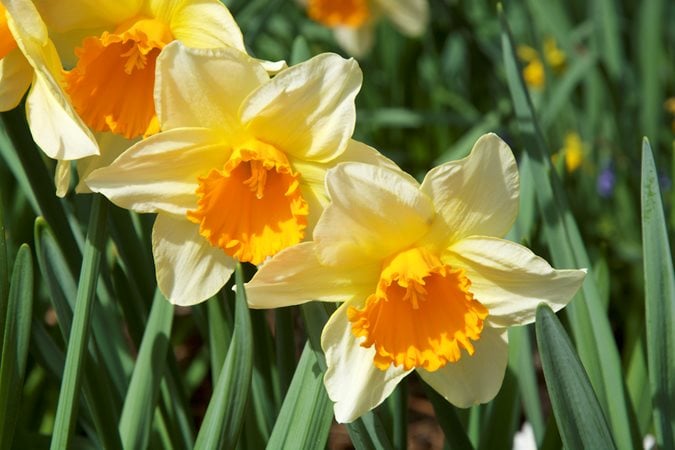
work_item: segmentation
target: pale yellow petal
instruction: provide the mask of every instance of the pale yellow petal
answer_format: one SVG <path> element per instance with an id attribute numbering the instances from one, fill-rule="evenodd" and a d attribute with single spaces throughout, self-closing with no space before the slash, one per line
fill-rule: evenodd
<path id="1" fill-rule="evenodd" d="M 121 135 L 108 132 L 99 132 L 95 134 L 101 152 L 100 156 L 93 156 L 77 160 L 76 164 L 79 181 L 75 189 L 75 193 L 92 193 L 85 181 L 94 170 L 108 166 L 124 152 L 137 142 L 139 139 L 130 140 L 125 138 Z"/>
<path id="2" fill-rule="evenodd" d="M 371 50 L 374 43 L 374 30 L 372 24 L 367 24 L 361 27 L 349 27 L 343 26 L 334 28 L 333 33 L 336 41 L 341 48 L 345 50 L 347 54 L 356 58 L 364 58 Z"/>
<path id="3" fill-rule="evenodd" d="M 313 232 L 320 260 L 327 265 L 347 264 L 348 261 L 367 259 L 380 261 L 395 252 L 410 246 L 426 233 L 434 217 L 434 212 L 431 200 L 419 190 L 417 184 L 401 171 L 393 171 L 380 167 L 359 163 L 343 163 L 328 172 L 326 183 L 331 201 Z"/>
<path id="4" fill-rule="evenodd" d="M 429 9 L 428 0 L 376 0 L 383 12 L 399 29 L 403 33 L 410 36 L 417 36 L 423 33 L 428 26 L 429 16 Z"/>
<path id="5" fill-rule="evenodd" d="M 436 371 L 430 372 L 418 367 L 417 371 L 421 378 L 449 402 L 458 407 L 465 408 L 492 400 L 500 390 L 508 361 L 508 347 L 506 330 L 493 329 L 489 327 L 484 327 L 479 340 L 474 342 L 475 353 L 471 356 L 466 353 L 456 362 L 448 364 Z"/>
<path id="6" fill-rule="evenodd" d="M 201 48 L 215 48 L 229 46 L 245 52 L 242 33 L 228 9 L 219 0 L 201 0 L 197 1 L 175 0 L 151 0 L 150 4 L 155 16 L 166 18 L 172 33 L 175 38 L 190 47 Z"/>
<path id="7" fill-rule="evenodd" d="M 331 168 L 342 162 L 361 162 L 394 170 L 400 170 L 396 164 L 375 149 L 361 142 L 351 139 L 348 144 L 346 149 L 341 155 L 327 163 L 290 159 L 291 165 L 301 176 L 301 186 L 302 194 L 309 206 L 308 225 L 306 231 L 306 235 L 311 235 L 319 218 L 329 201 L 325 186 L 325 180 L 326 172 Z M 411 176 L 412 183 L 416 183 Z"/>
<path id="8" fill-rule="evenodd" d="M 55 174 L 54 180 L 56 189 L 56 195 L 61 198 L 65 197 L 68 191 L 70 186 L 71 176 L 71 161 L 62 160 L 58 160 L 56 165 Z"/>
<path id="9" fill-rule="evenodd" d="M 179 127 L 199 127 L 218 128 L 231 135 L 239 133 L 242 128 L 239 116 L 239 108 L 246 97 L 253 91 L 268 80 L 265 70 L 259 63 L 239 51 L 229 48 L 207 50 L 203 49 L 190 49 L 177 41 L 164 48 L 157 61 L 157 73 L 155 89 L 156 108 L 163 130 Z"/>
<path id="10" fill-rule="evenodd" d="M 235 266 L 234 260 L 220 249 L 211 246 L 199 233 L 199 225 L 191 223 L 186 219 L 172 217 L 167 215 L 159 214 L 154 225 L 152 235 L 152 244 L 158 287 L 170 302 L 177 305 L 186 306 L 197 304 L 216 294 L 230 278 Z"/>
<path id="11" fill-rule="evenodd" d="M 50 28 L 57 32 L 65 32 L 75 29 L 110 28 L 138 15 L 141 10 L 143 0 L 117 0 L 111 1 L 89 0 L 33 0 L 39 11 Z"/>
<path id="12" fill-rule="evenodd" d="M 28 62 L 19 49 L 15 49 L 0 60 L 0 111 L 7 111 L 16 107 L 23 97 L 28 89 L 33 78 L 33 70 Z"/>
<path id="13" fill-rule="evenodd" d="M 361 347 L 358 340 L 351 333 L 351 324 L 347 317 L 347 309 L 350 303 L 345 303 L 332 315 L 324 328 L 321 341 L 326 357 L 327 369 L 324 378 L 324 383 L 330 399 L 335 402 L 334 409 L 336 422 L 347 423 L 351 422 L 380 404 L 390 395 L 397 385 L 410 371 L 406 371 L 402 366 L 392 366 L 385 371 L 376 368 L 373 362 L 375 351 L 372 347 L 368 348 Z"/>
<path id="14" fill-rule="evenodd" d="M 357 63 L 353 60 L 346 60 L 334 54 L 325 54 L 316 56 L 308 61 L 289 68 L 281 72 L 270 81 L 252 93 L 245 102 L 241 111 L 242 120 L 252 135 L 265 142 L 271 144 L 293 158 L 325 162 L 337 157 L 344 151 L 353 132 L 355 123 L 355 110 L 354 99 L 361 85 L 362 75 Z"/>
<path id="15" fill-rule="evenodd" d="M 375 290 L 380 270 L 378 265 L 364 263 L 357 267 L 331 267 L 321 265 L 316 256 L 313 242 L 306 242 L 285 249 L 263 264 L 250 282 L 246 284 L 246 289 L 249 306 L 253 308 L 271 308 L 295 305 L 308 302 L 313 300 L 335 302 L 342 302 L 359 295 L 364 298 Z"/>
<path id="16" fill-rule="evenodd" d="M 26 0 L 11 0 L 6 3 L 9 26 L 19 48 L 34 71 L 32 86 L 26 100 L 26 112 L 32 135 L 37 145 L 50 157 L 56 159 L 77 159 L 88 156 L 98 154 L 98 146 L 92 134 L 76 113 L 61 86 L 62 68 L 56 49 L 48 38 L 45 26 L 32 3 Z"/>
<path id="17" fill-rule="evenodd" d="M 195 193 L 198 186 L 197 176 L 206 174 L 212 167 L 222 167 L 229 157 L 229 152 L 222 144 L 220 135 L 209 129 L 197 128 L 179 128 L 154 135 L 138 143 L 122 154 L 110 166 L 93 171 L 85 181 L 92 191 L 101 193 L 119 206 L 139 212 L 165 212 L 170 214 L 185 215 L 188 210 L 196 208 L 197 197 Z"/>
<path id="18" fill-rule="evenodd" d="M 444 256 L 444 262 L 452 266 L 464 268 L 471 283 L 471 292 L 489 311 L 488 321 L 496 326 L 504 327 L 527 324 L 534 321 L 536 308 L 539 303 L 547 303 L 555 312 L 569 303 L 582 284 L 586 274 L 586 270 L 554 270 L 544 259 L 537 256 L 525 247 L 509 241 L 486 237 L 469 237 L 454 244 Z"/>
<path id="19" fill-rule="evenodd" d="M 500 138 L 493 134 L 486 134 L 479 139 L 474 146 L 470 155 L 462 160 L 446 163 L 431 170 L 426 176 L 420 189 L 432 198 L 438 214 L 431 233 L 428 239 L 442 248 L 469 235 L 479 235 L 503 237 L 511 227 L 517 214 L 519 203 L 519 182 L 517 166 L 511 150 Z"/>

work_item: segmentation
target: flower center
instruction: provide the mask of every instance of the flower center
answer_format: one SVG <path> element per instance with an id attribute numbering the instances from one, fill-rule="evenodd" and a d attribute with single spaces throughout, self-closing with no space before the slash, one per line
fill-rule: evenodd
<path id="1" fill-rule="evenodd" d="M 442 263 L 439 258 L 423 248 L 413 248 L 397 254 L 385 262 L 376 291 L 368 297 L 363 309 L 349 308 L 348 317 L 352 325 L 352 333 L 357 337 L 366 337 L 361 346 L 366 347 L 375 346 L 374 365 L 384 371 L 392 364 L 401 365 L 407 370 L 421 367 L 431 372 L 460 359 L 462 347 L 471 356 L 474 352 L 472 341 L 479 340 L 488 311 L 469 290 L 471 284 L 463 269 L 454 269 Z"/>
<path id="2" fill-rule="evenodd" d="M 254 139 L 234 151 L 222 170 L 213 169 L 205 176 L 199 177 L 199 186 L 196 192 L 199 198 L 197 210 L 187 212 L 188 219 L 200 225 L 200 232 L 212 245 L 220 248 L 233 257 L 241 261 L 257 264 L 285 248 L 298 243 L 302 240 L 307 222 L 308 206 L 299 189 L 299 174 L 292 171 L 285 155 L 274 147 Z"/>
<path id="3" fill-rule="evenodd" d="M 330 27 L 339 26 L 344 26 L 357 27 L 363 25 L 370 17 L 371 13 L 368 0 L 309 0 L 307 9 L 309 17 L 318 22 Z"/>
<path id="4" fill-rule="evenodd" d="M 159 20 L 144 18 L 135 18 L 119 26 L 113 33 L 105 32 L 99 37 L 88 37 L 84 39 L 82 47 L 75 50 L 79 59 L 75 68 L 66 74 L 66 89 L 78 113 L 91 128 L 97 131 L 111 131 L 130 139 L 158 131 L 153 98 L 156 59 L 162 48 L 174 39 L 167 25 Z"/>
<path id="5" fill-rule="evenodd" d="M 8 53 L 17 47 L 17 45 L 9 28 L 7 21 L 6 10 L 2 4 L 0 4 L 0 59 L 4 58 Z"/>

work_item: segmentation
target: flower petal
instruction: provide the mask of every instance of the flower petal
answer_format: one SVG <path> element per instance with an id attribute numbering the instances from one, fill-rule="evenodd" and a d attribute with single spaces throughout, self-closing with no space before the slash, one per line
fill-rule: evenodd
<path id="1" fill-rule="evenodd" d="M 346 26 L 335 27 L 333 31 L 335 39 L 339 46 L 343 49 L 350 55 L 359 58 L 365 57 L 369 53 L 373 46 L 374 42 L 374 30 L 372 24 L 367 24 L 360 27 L 344 27 Z"/>
<path id="2" fill-rule="evenodd" d="M 33 78 L 33 69 L 20 51 L 16 48 L 0 60 L 0 111 L 7 111 L 13 109 L 18 105 L 28 89 Z"/>
<path id="3" fill-rule="evenodd" d="M 228 46 L 245 53 L 245 50 L 242 33 L 227 7 L 217 0 L 206 0 L 187 2 L 183 0 L 152 0 L 150 8 L 155 12 L 155 16 L 161 17 L 166 16 L 172 33 L 177 40 L 181 41 L 187 46 L 197 48 L 216 48 Z"/>
<path id="4" fill-rule="evenodd" d="M 438 214 L 430 240 L 442 241 L 444 246 L 469 235 L 480 235 L 502 237 L 508 232 L 516 217 L 519 204 L 519 182 L 516 162 L 510 149 L 496 134 L 486 134 L 479 139 L 474 146 L 470 155 L 462 160 L 446 163 L 431 170 L 426 176 L 420 189 L 432 198 Z"/>
<path id="5" fill-rule="evenodd" d="M 90 193 L 92 192 L 86 183 L 87 178 L 94 170 L 109 166 L 125 151 L 139 140 L 131 140 L 127 139 L 121 135 L 108 132 L 96 132 L 95 136 L 101 152 L 101 156 L 93 156 L 77 160 L 76 166 L 79 181 L 75 189 L 75 193 Z"/>
<path id="6" fill-rule="evenodd" d="M 341 162 L 361 162 L 394 170 L 400 170 L 396 164 L 375 149 L 361 142 L 351 139 L 348 144 L 346 150 L 339 156 L 328 163 L 322 163 L 291 159 L 291 165 L 301 176 L 301 187 L 303 196 L 309 205 L 308 225 L 306 230 L 307 236 L 311 234 L 319 218 L 329 201 L 325 186 L 325 179 L 327 171 Z"/>
<path id="7" fill-rule="evenodd" d="M 481 338 L 474 343 L 475 353 L 471 356 L 465 353 L 457 362 L 448 364 L 432 373 L 422 368 L 416 369 L 421 378 L 449 402 L 458 407 L 465 408 L 492 400 L 500 390 L 508 361 L 508 353 L 507 334 L 506 330 L 492 329 L 486 325 L 481 334 Z"/>
<path id="8" fill-rule="evenodd" d="M 213 130 L 201 128 L 178 128 L 154 135 L 136 144 L 117 158 L 110 166 L 93 171 L 85 181 L 92 191 L 101 193 L 119 206 L 139 212 L 164 212 L 177 215 L 185 215 L 187 210 L 196 208 L 197 197 L 195 193 L 198 186 L 198 176 L 205 174 L 210 168 L 223 166 L 229 155 L 229 150 L 222 142 L 222 136 Z"/>
<path id="9" fill-rule="evenodd" d="M 423 33 L 427 27 L 429 18 L 429 9 L 428 0 L 378 0 L 379 5 L 385 14 L 400 30 L 403 33 L 410 36 L 417 36 Z"/>
<path id="10" fill-rule="evenodd" d="M 199 225 L 191 223 L 186 219 L 179 219 L 167 215 L 159 214 L 156 219 L 152 234 L 152 244 L 158 285 L 161 291 L 171 303 L 183 306 L 193 305 L 209 298 L 217 293 L 229 279 L 234 270 L 235 264 L 234 260 L 221 250 L 212 246 L 199 233 Z"/>
<path id="11" fill-rule="evenodd" d="M 351 331 L 351 325 L 347 317 L 347 309 L 351 302 L 346 302 L 332 314 L 324 328 L 321 340 L 326 357 L 327 368 L 324 378 L 324 383 L 329 396 L 335 403 L 334 410 L 336 421 L 340 423 L 348 423 L 353 421 L 378 405 L 388 397 L 398 384 L 411 371 L 407 371 L 401 366 L 392 366 L 385 371 L 378 369 L 373 362 L 375 351 L 372 347 L 368 348 L 361 347 Z"/>
<path id="12" fill-rule="evenodd" d="M 142 0 L 119 0 L 113 1 L 87 0 L 60 0 L 56 2 L 52 0 L 34 0 L 34 2 L 50 28 L 57 32 L 65 32 L 77 28 L 81 29 L 105 27 L 111 27 L 137 15 L 140 11 Z"/>
<path id="13" fill-rule="evenodd" d="M 194 49 L 186 47 L 179 42 L 173 42 L 164 48 L 157 60 L 157 71 L 155 88 L 156 110 L 163 130 L 180 127 L 196 127 L 219 128 L 230 134 L 238 133 L 242 128 L 239 116 L 239 108 L 246 97 L 253 91 L 268 80 L 267 72 L 259 63 L 240 51 L 231 48 L 209 49 Z"/>
<path id="14" fill-rule="evenodd" d="M 315 300 L 337 302 L 342 302 L 356 296 L 366 297 L 369 293 L 374 292 L 379 275 L 379 266 L 364 264 L 358 267 L 332 267 L 321 265 L 316 256 L 313 242 L 306 242 L 285 249 L 263 264 L 246 287 L 248 301 L 251 308 L 271 308 L 295 305 Z"/>
<path id="15" fill-rule="evenodd" d="M 241 117 L 243 122 L 255 137 L 274 146 L 293 158 L 325 162 L 336 157 L 344 151 L 353 132 L 355 123 L 355 110 L 354 99 L 361 85 L 362 75 L 357 63 L 353 60 L 346 60 L 334 54 L 321 54 L 305 62 L 282 71 L 269 82 L 257 89 L 245 102 L 241 111 Z"/>
<path id="16" fill-rule="evenodd" d="M 569 302 L 580 287 L 586 274 L 586 270 L 554 270 L 544 259 L 537 256 L 525 247 L 509 241 L 487 237 L 469 237 L 458 242 L 448 249 L 448 253 L 444 257 L 444 262 L 452 266 L 465 268 L 467 276 L 472 284 L 470 289 L 474 295 L 489 311 L 488 321 L 498 327 L 529 324 L 534 321 L 536 308 L 539 303 L 546 303 L 556 312 Z"/>
<path id="17" fill-rule="evenodd" d="M 47 30 L 32 2 L 27 0 L 9 0 L 4 3 L 7 10 L 9 26 L 17 45 L 34 71 L 31 89 L 26 100 L 26 114 L 34 142 L 50 157 L 56 159 L 77 159 L 99 153 L 98 146 L 92 134 L 79 117 L 70 103 L 60 84 L 62 77 L 62 66 L 53 44 L 48 38 Z"/>
<path id="18" fill-rule="evenodd" d="M 343 163 L 328 172 L 326 183 L 331 202 L 325 210 L 314 231 L 314 237 L 319 258 L 323 264 L 336 265 L 366 259 L 381 261 L 391 254 L 412 244 L 426 233 L 434 216 L 434 210 L 430 199 L 419 191 L 417 184 L 410 176 L 401 171 L 396 171 L 361 163 Z"/>

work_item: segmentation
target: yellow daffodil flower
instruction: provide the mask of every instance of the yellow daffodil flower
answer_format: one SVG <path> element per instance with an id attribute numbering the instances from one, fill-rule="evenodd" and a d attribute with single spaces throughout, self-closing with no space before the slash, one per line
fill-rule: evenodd
<path id="1" fill-rule="evenodd" d="M 65 75 L 65 88 L 76 110 L 90 128 L 100 132 L 112 132 L 131 139 L 156 132 L 158 126 L 154 108 L 153 93 L 156 59 L 165 46 L 176 39 L 190 47 L 211 48 L 231 46 L 245 52 L 241 32 L 227 8 L 217 0 L 137 0 L 117 1 L 63 0 L 56 2 L 49 0 L 35 0 L 38 8 L 44 17 L 57 45 L 57 49 L 68 70 Z"/>
<path id="2" fill-rule="evenodd" d="M 284 250 L 267 262 L 247 285 L 248 301 L 253 308 L 281 307 L 312 301 L 344 302 L 330 318 L 322 332 L 322 344 L 328 366 L 324 380 L 338 422 L 351 422 L 383 401 L 403 377 L 413 371 L 455 406 L 466 407 L 491 400 L 500 388 L 507 364 L 507 327 L 532 323 L 537 305 L 543 301 L 556 310 L 566 305 L 581 285 L 585 270 L 556 270 L 525 247 L 502 239 L 517 217 L 519 185 L 516 163 L 508 146 L 493 133 L 480 138 L 467 158 L 438 166 L 428 173 L 421 185 L 404 172 L 356 163 L 344 163 L 329 171 L 326 180 L 330 202 L 314 230 L 313 240 Z"/>
<path id="3" fill-rule="evenodd" d="M 386 165 L 394 165 L 374 150 L 351 139 L 355 123 L 354 99 L 361 85 L 362 75 L 357 63 L 332 54 L 322 54 L 306 62 L 282 71 L 271 80 L 261 64 L 241 52 L 228 48 L 209 50 L 188 48 L 177 42 L 166 46 L 157 61 L 156 109 L 162 131 L 136 144 L 107 167 L 94 171 L 86 181 L 91 190 L 102 193 L 118 205 L 140 212 L 158 212 L 153 231 L 153 250 L 159 288 L 173 303 L 185 305 L 200 302 L 215 294 L 229 278 L 236 260 L 258 264 L 283 248 L 298 243 L 311 231 L 327 201 L 324 185 L 325 172 L 340 161 L 357 160 Z"/>
<path id="4" fill-rule="evenodd" d="M 347 0 L 343 1 L 327 0 L 300 0 L 306 6 L 308 17 L 318 22 L 333 29 L 336 40 L 341 47 L 351 55 L 361 57 L 368 53 L 373 44 L 373 26 L 382 16 L 391 21 L 403 34 L 414 37 L 422 34 L 428 22 L 429 8 L 427 0 Z"/>
<path id="5" fill-rule="evenodd" d="M 99 150 L 93 135 L 79 118 L 61 87 L 63 79 L 62 68 L 53 43 L 50 39 L 44 22 L 33 4 L 30 0 L 3 0 L 0 9 L 0 110 L 5 111 L 15 108 L 30 86 L 30 90 L 26 99 L 26 114 L 32 135 L 37 145 L 50 157 L 56 159 L 75 159 L 98 154 Z"/>

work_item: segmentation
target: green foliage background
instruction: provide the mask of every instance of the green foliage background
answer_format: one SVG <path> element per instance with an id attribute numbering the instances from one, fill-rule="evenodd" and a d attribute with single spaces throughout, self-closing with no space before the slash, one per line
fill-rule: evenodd
<path id="1" fill-rule="evenodd" d="M 667 99 L 675 96 L 675 4 L 666 0 L 506 1 L 501 7 L 489 0 L 431 0 L 431 23 L 421 39 L 404 38 L 386 21 L 377 26 L 375 48 L 360 63 L 365 80 L 357 101 L 356 138 L 376 147 L 418 178 L 437 163 L 466 156 L 479 135 L 494 130 L 511 145 L 519 161 L 521 174 L 521 213 L 509 237 L 525 244 L 560 268 L 590 268 L 583 290 L 558 318 L 540 308 L 536 327 L 510 330 L 510 364 L 502 391 L 490 404 L 459 411 L 428 390 L 447 448 L 507 448 L 524 419 L 532 425 L 539 448 L 637 448 L 650 433 L 661 448 L 675 448 L 675 292 L 671 245 L 675 223 L 675 116 L 664 107 Z M 54 197 L 53 164 L 33 146 L 21 108 L 3 114 L 0 130 L 0 213 L 0 335 L 2 339 L 0 394 L 0 448 L 322 448 L 327 445 L 333 410 L 320 381 L 325 365 L 317 339 L 331 308 L 313 304 L 266 313 L 246 310 L 243 291 L 230 295 L 231 282 L 217 297 L 191 309 L 174 308 L 156 292 L 149 237 L 153 217 L 132 215 L 96 196 L 70 194 L 64 201 Z M 340 52 L 328 30 L 308 20 L 298 3 L 280 0 L 233 0 L 226 3 L 239 23 L 251 53 L 260 58 L 297 63 L 324 51 Z M 406 448 L 408 415 L 406 383 L 379 408 L 347 428 L 355 448 Z M 542 89 L 528 89 L 523 83 L 515 48 L 524 43 L 543 53 L 546 38 L 553 38 L 566 56 L 566 68 L 558 74 L 545 64 L 546 83 Z M 567 132 L 577 132 L 584 143 L 581 168 L 567 172 L 561 150 Z M 612 190 L 599 192 L 598 179 L 613 174 Z M 241 282 L 252 270 L 238 269 Z"/>

